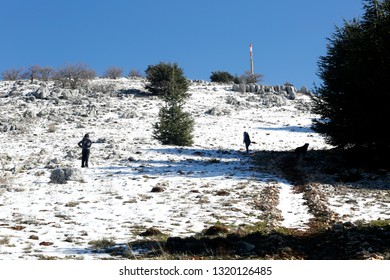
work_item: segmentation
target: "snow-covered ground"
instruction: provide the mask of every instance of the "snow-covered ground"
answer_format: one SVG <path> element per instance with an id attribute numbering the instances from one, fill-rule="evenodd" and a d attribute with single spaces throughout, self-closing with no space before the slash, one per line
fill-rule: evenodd
<path id="1" fill-rule="evenodd" d="M 0 182 L 0 259 L 35 259 L 41 256 L 74 257 L 85 259 L 100 259 L 108 256 L 91 252 L 88 242 L 109 238 L 120 244 L 144 238 L 138 234 L 153 226 L 169 236 L 191 236 L 218 222 L 234 227 L 264 222 L 263 208 L 258 206 L 265 189 L 273 187 L 279 191 L 277 208 L 282 218 L 274 223 L 284 227 L 305 230 L 312 215 L 301 193 L 294 192 L 291 184 L 285 180 L 253 169 L 252 157 L 255 150 L 278 151 L 289 151 L 309 141 L 311 149 L 327 149 L 324 139 L 309 128 L 313 117 L 308 110 L 300 110 L 297 105 L 311 101 L 307 95 L 298 94 L 296 100 L 288 100 L 285 106 L 268 108 L 262 105 L 260 94 L 231 92 L 231 86 L 195 82 L 190 88 L 191 95 L 184 108 L 195 118 L 194 143 L 192 147 L 163 146 L 152 138 L 152 125 L 156 122 L 161 100 L 140 95 L 127 94 L 118 96 L 105 93 L 84 93 L 73 99 L 56 98 L 36 99 L 27 97 L 40 86 L 25 83 L 17 86 L 10 82 L 0 82 L 0 125 L 15 125 L 17 129 L 0 132 L 1 177 Z M 347 220 L 390 218 L 390 193 L 380 193 L 385 198 L 378 204 L 356 194 L 349 198 L 347 193 L 329 193 L 329 207 Z M 50 173 L 57 167 L 74 167 L 81 171 L 83 179 L 60 184 L 50 183 Z M 93 142 L 89 169 L 80 169 L 80 151 L 76 144 L 88 132 Z M 117 89 L 143 89 L 144 81 L 122 79 L 117 81 L 96 80 L 94 85 L 110 83 Z M 248 131 L 254 143 L 249 154 L 245 153 L 242 136 L 244 131 Z M 359 211 L 346 210 L 344 201 L 352 198 Z M 154 187 L 161 187 L 163 192 L 151 192 Z M 220 114 L 207 113 L 212 109 Z"/>

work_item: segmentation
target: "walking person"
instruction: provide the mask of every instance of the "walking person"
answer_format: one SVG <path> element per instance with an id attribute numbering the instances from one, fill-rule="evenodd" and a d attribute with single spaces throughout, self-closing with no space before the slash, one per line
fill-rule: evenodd
<path id="1" fill-rule="evenodd" d="M 248 133 L 245 131 L 243 135 L 244 137 L 243 136 L 243 141 L 245 145 L 246 148 L 246 152 L 249 153 L 249 146 L 251 143 L 250 137 Z"/>
<path id="2" fill-rule="evenodd" d="M 88 167 L 88 163 L 90 152 L 90 148 L 92 144 L 92 142 L 89 137 L 89 133 L 85 134 L 83 138 L 78 144 L 79 147 L 82 148 L 82 161 L 81 166 L 82 168 L 87 167 Z"/>

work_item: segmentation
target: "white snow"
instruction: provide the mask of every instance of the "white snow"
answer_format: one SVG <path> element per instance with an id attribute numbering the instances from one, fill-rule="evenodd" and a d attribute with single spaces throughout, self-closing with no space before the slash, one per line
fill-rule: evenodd
<path id="1" fill-rule="evenodd" d="M 279 182 L 280 189 L 280 202 L 279 206 L 281 210 L 284 219 L 281 224 L 283 227 L 290 228 L 305 228 L 308 222 L 314 216 L 308 212 L 308 208 L 305 204 L 302 193 L 294 193 L 290 185 L 287 183 Z"/>
<path id="2" fill-rule="evenodd" d="M 88 242 L 105 238 L 112 239 L 119 244 L 144 238 L 138 235 L 149 227 L 154 227 L 171 236 L 190 236 L 218 222 L 235 227 L 261 222 L 261 211 L 255 208 L 253 202 L 260 191 L 271 184 L 278 185 L 280 202 L 278 206 L 284 218 L 280 226 L 305 230 L 311 217 L 302 195 L 294 193 L 291 185 L 283 179 L 253 170 L 251 156 L 254 150 L 289 151 L 310 141 L 310 149 L 329 149 L 322 137 L 310 129 L 312 114 L 295 109 L 293 101 L 286 106 L 267 108 L 259 106 L 257 94 L 232 92 L 229 85 L 195 84 L 190 87 L 191 96 L 184 107 L 195 118 L 194 145 L 189 147 L 164 146 L 152 138 L 152 125 L 156 122 L 158 111 L 163 103 L 160 99 L 141 97 L 106 97 L 95 102 L 99 109 L 96 116 L 86 117 L 68 113 L 61 123 L 57 118 L 70 107 L 64 103 L 55 106 L 47 101 L 11 105 L 8 98 L 0 98 L 0 120 L 23 114 L 28 108 L 37 112 L 44 110 L 56 110 L 52 119 L 38 117 L 31 120 L 23 133 L 0 132 L 0 154 L 13 160 L 3 162 L 1 174 L 6 182 L 0 189 L 0 240 L 5 240 L 0 246 L 0 259 L 36 259 L 39 255 L 64 257 L 77 256 L 86 259 L 100 259 L 108 255 L 91 252 Z M 91 149 L 90 168 L 82 170 L 85 182 L 70 181 L 66 184 L 50 184 L 50 169 L 46 168 L 47 163 L 56 159 L 60 166 L 80 167 L 78 143 L 87 131 L 94 142 Z M 333 211 L 348 215 L 350 220 L 389 218 L 389 201 L 382 207 L 378 207 L 368 199 L 365 203 L 357 196 L 353 197 L 359 205 L 359 210 L 354 211 L 339 203 L 340 199 L 336 195 L 328 201 Z M 143 81 L 122 79 L 116 82 L 118 87 L 142 89 Z M 248 131 L 254 144 L 250 146 L 251 151 L 249 155 L 245 153 L 242 137 L 243 131 Z M 230 115 L 215 116 L 204 113 L 218 105 L 230 111 Z M 235 98 L 246 105 L 237 107 L 226 102 L 228 97 Z M 137 115 L 133 118 L 121 118 L 125 110 L 131 110 Z M 0 92 L 7 92 L 12 85 L 0 81 Z M 165 192 L 155 193 L 150 191 L 155 186 L 163 187 Z M 90 104 L 82 104 L 77 107 L 87 111 Z M 43 241 L 54 243 L 49 246 L 38 245 Z M 308 96 L 298 95 L 299 99 L 308 100 Z M 15 226 L 21 225 L 25 228 L 16 230 Z M 51 132 L 48 128 L 53 126 L 57 127 Z M 133 157 L 136 161 L 129 161 L 128 157 Z M 105 83 L 104 79 L 94 83 Z M 69 152 L 77 155 L 68 157 Z M 26 87 L 26 93 L 32 90 Z"/>

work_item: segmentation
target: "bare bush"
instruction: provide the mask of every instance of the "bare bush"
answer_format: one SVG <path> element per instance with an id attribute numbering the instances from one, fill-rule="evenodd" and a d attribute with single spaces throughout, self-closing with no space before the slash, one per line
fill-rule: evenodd
<path id="1" fill-rule="evenodd" d="M 239 79 L 240 83 L 247 84 L 249 84 L 254 83 L 252 84 L 260 83 L 262 80 L 264 76 L 261 74 L 253 74 L 248 71 L 247 70 Z"/>
<path id="2" fill-rule="evenodd" d="M 37 65 L 32 65 L 34 66 L 30 66 L 27 71 L 23 73 L 22 77 L 26 79 L 31 79 L 32 83 L 35 79 L 43 81 L 47 81 L 51 79 L 53 76 L 54 72 L 55 72 L 53 68 L 49 67 L 44 67 Z"/>
<path id="3" fill-rule="evenodd" d="M 3 80 L 11 81 L 15 81 L 22 78 L 22 74 L 23 68 L 11 68 L 13 69 L 9 69 L 2 72 L 2 76 Z"/>
<path id="4" fill-rule="evenodd" d="M 83 86 L 88 79 L 92 79 L 96 77 L 96 72 L 90 69 L 84 64 L 76 64 L 72 65 L 68 65 L 60 67 L 54 74 L 54 80 L 60 84 L 64 88 L 68 88 L 75 89 Z"/>
<path id="5" fill-rule="evenodd" d="M 123 73 L 123 69 L 115 66 L 111 66 L 105 70 L 104 78 L 114 79 L 118 79 L 118 78 L 122 77 Z"/>
<path id="6" fill-rule="evenodd" d="M 137 78 L 135 77 L 139 78 L 142 78 L 143 76 L 143 74 L 138 70 L 131 69 L 128 76 L 131 78 Z"/>

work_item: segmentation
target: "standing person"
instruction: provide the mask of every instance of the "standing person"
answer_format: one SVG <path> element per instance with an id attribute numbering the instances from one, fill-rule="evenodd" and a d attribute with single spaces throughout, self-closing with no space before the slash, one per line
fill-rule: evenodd
<path id="1" fill-rule="evenodd" d="M 245 145 L 246 149 L 246 152 L 249 153 L 249 146 L 251 143 L 250 137 L 248 133 L 245 131 L 243 135 L 244 136 L 243 141 Z"/>
<path id="2" fill-rule="evenodd" d="M 88 162 L 90 153 L 90 149 L 92 142 L 89 137 L 89 133 L 85 134 L 83 138 L 78 144 L 79 147 L 82 148 L 82 162 L 81 167 L 88 167 Z"/>

